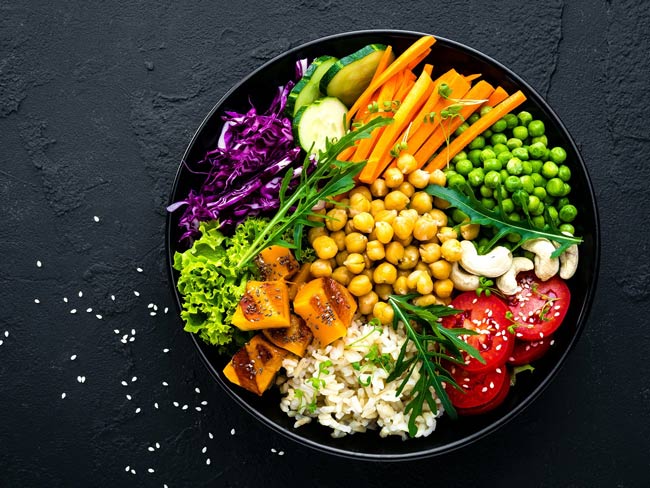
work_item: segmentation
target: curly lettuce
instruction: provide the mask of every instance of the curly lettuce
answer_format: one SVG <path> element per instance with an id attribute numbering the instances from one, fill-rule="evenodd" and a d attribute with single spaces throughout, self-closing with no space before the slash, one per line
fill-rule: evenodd
<path id="1" fill-rule="evenodd" d="M 253 264 L 239 269 L 237 264 L 257 235 L 267 224 L 267 220 L 250 218 L 238 227 L 233 236 L 229 237 L 219 231 L 219 223 L 215 221 L 201 222 L 199 228 L 201 237 L 194 242 L 191 248 L 182 253 L 177 252 L 174 257 L 174 267 L 180 274 L 176 285 L 183 298 L 183 306 L 181 316 L 185 323 L 184 330 L 198 335 L 203 340 L 224 350 L 237 336 L 238 330 L 231 325 L 232 316 L 245 290 L 247 281 L 258 278 L 257 268 Z"/>

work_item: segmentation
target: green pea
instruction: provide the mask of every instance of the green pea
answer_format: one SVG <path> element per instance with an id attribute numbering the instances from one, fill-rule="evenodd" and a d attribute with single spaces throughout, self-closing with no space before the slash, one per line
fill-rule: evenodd
<path id="1" fill-rule="evenodd" d="M 550 205 L 549 204 L 546 208 L 546 209 L 548 216 L 555 225 L 557 225 L 559 216 L 558 212 L 556 208 Z"/>
<path id="2" fill-rule="evenodd" d="M 468 159 L 471 161 L 474 166 L 478 165 L 480 163 L 480 159 L 481 149 L 474 149 L 470 151 L 468 155 Z"/>
<path id="3" fill-rule="evenodd" d="M 536 143 L 540 142 L 541 143 L 545 145 L 543 146 L 548 146 L 548 139 L 546 135 L 542 135 L 540 136 L 532 137 L 531 139 L 531 143 Z"/>
<path id="4" fill-rule="evenodd" d="M 521 147 L 523 144 L 522 140 L 514 137 L 509 139 L 508 138 L 507 144 L 506 142 L 507 147 L 511 150 L 517 147 Z"/>
<path id="5" fill-rule="evenodd" d="M 461 160 L 467 159 L 467 155 L 465 151 L 460 151 L 457 155 L 453 157 L 451 161 L 454 163 L 456 163 Z"/>
<path id="6" fill-rule="evenodd" d="M 539 120 L 532 120 L 528 125 L 528 129 L 530 137 L 538 137 L 542 135 L 544 135 L 545 129 L 545 127 L 543 121 Z"/>
<path id="7" fill-rule="evenodd" d="M 490 188 L 486 183 L 487 178 L 489 173 L 485 175 L 484 184 L 479 188 L 479 192 L 481 196 L 487 198 L 491 198 L 493 195 L 493 188 Z M 497 179 L 498 177 L 498 172 L 497 174 Z"/>
<path id="8" fill-rule="evenodd" d="M 484 163 L 487 159 L 491 159 L 496 158 L 496 154 L 495 153 L 491 147 L 486 147 L 481 151 L 480 156 L 480 161 Z"/>
<path id="9" fill-rule="evenodd" d="M 494 146 L 498 144 L 505 144 L 507 141 L 508 137 L 503 133 L 495 133 L 490 137 L 490 141 L 493 146 Z"/>
<path id="10" fill-rule="evenodd" d="M 545 220 L 543 215 L 537 215 L 532 217 L 532 222 L 535 227 L 539 229 L 543 229 L 545 225 Z"/>
<path id="11" fill-rule="evenodd" d="M 543 216 L 544 211 L 545 207 L 545 204 L 540 201 L 540 202 L 536 209 L 530 211 L 530 214 L 534 216 Z"/>
<path id="12" fill-rule="evenodd" d="M 522 161 L 523 173 L 526 175 L 530 175 L 534 172 L 533 171 L 532 165 L 530 161 Z"/>
<path id="13" fill-rule="evenodd" d="M 538 173 L 540 172 L 543 165 L 543 161 L 536 159 L 532 159 L 534 160 L 530 160 L 531 166 L 532 164 L 533 173 Z"/>
<path id="14" fill-rule="evenodd" d="M 536 159 L 540 159 L 545 156 L 546 152 L 546 147 L 540 142 L 535 142 L 529 146 L 528 151 L 531 158 Z"/>
<path id="15" fill-rule="evenodd" d="M 454 135 L 458 136 L 462 134 L 463 132 L 469 128 L 469 124 L 467 122 L 463 122 L 454 132 Z"/>
<path id="16" fill-rule="evenodd" d="M 517 213 L 515 212 L 513 212 L 507 215 L 507 216 L 510 220 L 515 222 L 519 222 L 522 220 L 521 216 Z"/>
<path id="17" fill-rule="evenodd" d="M 464 176 L 467 176 L 473 168 L 472 162 L 468 159 L 464 159 L 459 161 L 456 163 L 456 171 L 460 174 Z"/>
<path id="18" fill-rule="evenodd" d="M 526 191 L 522 190 L 518 190 L 513 193 L 512 198 L 512 199 L 516 206 L 521 207 L 528 202 L 529 195 Z"/>
<path id="19" fill-rule="evenodd" d="M 511 232 L 512 233 L 507 234 L 506 237 L 507 241 L 511 243 L 516 243 L 520 241 L 521 240 L 521 236 L 519 234 Z"/>
<path id="20" fill-rule="evenodd" d="M 528 197 L 527 206 L 530 213 L 533 214 L 539 215 L 540 214 L 536 213 L 542 203 L 538 197 L 534 195 L 529 195 Z"/>
<path id="21" fill-rule="evenodd" d="M 486 129 L 488 130 L 484 131 L 482 135 L 486 138 L 492 138 L 490 137 L 494 134 L 493 133 L 490 129 Z"/>
<path id="22" fill-rule="evenodd" d="M 495 208 L 497 203 L 493 198 L 492 198 L 485 197 L 481 199 L 481 203 L 487 208 L 490 209 L 490 210 Z"/>
<path id="23" fill-rule="evenodd" d="M 507 122 L 502 118 L 493 124 L 491 128 L 493 132 L 497 133 L 501 133 L 507 129 Z"/>
<path id="24" fill-rule="evenodd" d="M 482 106 L 480 110 L 480 116 L 482 117 L 488 113 L 493 109 L 491 108 L 493 107 L 485 105 L 487 106 Z"/>
<path id="25" fill-rule="evenodd" d="M 547 181 L 546 190 L 549 195 L 553 197 L 557 197 L 564 196 L 564 182 L 558 178 L 552 178 Z"/>
<path id="26" fill-rule="evenodd" d="M 512 114 L 508 114 L 503 117 L 507 124 L 507 129 L 511 129 L 515 127 L 519 124 L 519 121 L 516 115 Z"/>
<path id="27" fill-rule="evenodd" d="M 475 122 L 479 120 L 480 117 L 479 114 L 475 113 L 469 117 L 468 121 L 470 124 L 470 125 L 475 123 Z"/>
<path id="28" fill-rule="evenodd" d="M 510 198 L 508 192 L 504 186 L 500 186 L 495 189 L 493 193 L 493 196 L 497 201 L 499 197 L 503 200 Z"/>
<path id="29" fill-rule="evenodd" d="M 559 199 L 556 204 L 556 208 L 560 209 L 566 205 L 568 205 L 570 202 L 568 198 L 567 197 L 563 197 Z"/>
<path id="30" fill-rule="evenodd" d="M 528 130 L 525 126 L 521 125 L 516 127 L 512 129 L 513 137 L 514 137 L 522 141 L 523 141 L 528 138 Z"/>
<path id="31" fill-rule="evenodd" d="M 529 112 L 525 111 L 521 111 L 518 115 L 519 122 L 520 122 L 522 126 L 528 126 L 528 125 L 533 119 L 532 115 Z"/>
<path id="32" fill-rule="evenodd" d="M 558 172 L 558 166 L 552 161 L 546 161 L 543 165 L 541 170 L 541 174 L 546 178 L 554 178 L 557 176 Z"/>
<path id="33" fill-rule="evenodd" d="M 558 169 L 558 177 L 565 182 L 569 181 L 571 177 L 571 171 L 569 167 L 565 165 L 560 165 Z"/>
<path id="34" fill-rule="evenodd" d="M 507 191 L 512 192 L 521 189 L 521 180 L 516 176 L 512 175 L 507 177 L 504 183 L 504 185 Z"/>
<path id="35" fill-rule="evenodd" d="M 543 201 L 547 196 L 547 193 L 545 188 L 544 187 L 536 186 L 533 190 L 533 194 Z"/>
<path id="36" fill-rule="evenodd" d="M 500 182 L 500 174 L 496 171 L 492 170 L 485 174 L 484 181 L 484 185 L 488 188 L 493 189 L 497 188 Z"/>
<path id="37" fill-rule="evenodd" d="M 483 167 L 486 171 L 498 171 L 502 169 L 502 163 L 496 158 L 491 159 L 484 160 Z"/>
<path id="38" fill-rule="evenodd" d="M 471 141 L 468 147 L 471 149 L 480 149 L 484 148 L 485 144 L 485 138 L 482 136 L 477 136 L 476 138 Z"/>
<path id="39" fill-rule="evenodd" d="M 509 150 L 501 152 L 497 156 L 497 158 L 501 164 L 505 164 L 509 161 L 508 160 L 512 158 L 512 154 Z"/>
<path id="40" fill-rule="evenodd" d="M 539 187 L 545 187 L 546 184 L 546 180 L 541 174 L 537 173 L 533 173 L 532 172 L 531 176 L 532 180 L 533 178 L 534 186 Z"/>
<path id="41" fill-rule="evenodd" d="M 507 170 L 510 175 L 520 176 L 523 172 L 522 162 L 519 158 L 513 157 L 507 162 L 506 167 Z"/>
<path id="42" fill-rule="evenodd" d="M 503 210 L 506 214 L 511 214 L 514 210 L 514 203 L 512 199 L 508 198 L 502 200 L 502 204 Z"/>
<path id="43" fill-rule="evenodd" d="M 463 175 L 457 173 L 447 178 L 447 186 L 451 188 L 455 188 L 455 187 L 464 185 L 466 181 Z"/>
<path id="44" fill-rule="evenodd" d="M 575 235 L 575 229 L 573 225 L 568 223 L 564 223 L 559 226 L 559 230 L 562 232 L 566 232 L 572 234 L 570 235 Z"/>
<path id="45" fill-rule="evenodd" d="M 469 217 L 465 213 L 458 209 L 454 209 L 452 213 L 452 218 L 456 223 L 460 223 L 465 221 Z"/>
<path id="46" fill-rule="evenodd" d="M 555 147 L 550 150 L 550 159 L 554 162 L 558 164 L 560 164 L 566 160 L 567 156 L 567 154 L 565 150 L 561 147 Z"/>
<path id="47" fill-rule="evenodd" d="M 561 196 L 565 196 L 569 194 L 571 190 L 571 186 L 567 183 L 565 182 L 563 185 L 563 192 Z"/>
<path id="48" fill-rule="evenodd" d="M 524 160 L 528 160 L 529 158 L 529 154 L 528 150 L 524 147 L 517 147 L 519 148 L 515 148 L 511 151 L 514 157 L 516 157 L 523 161 Z"/>
<path id="49" fill-rule="evenodd" d="M 555 198 L 552 196 L 548 194 L 548 191 L 546 197 L 542 199 L 543 203 L 546 205 L 554 205 L 555 201 Z"/>
<path id="50" fill-rule="evenodd" d="M 509 151 L 508 150 L 508 146 L 504 143 L 508 140 L 506 139 L 502 144 L 501 142 L 495 143 L 493 141 L 493 150 L 497 155 L 503 152 Z M 495 138 L 493 136 L 491 139 Z"/>
<path id="51" fill-rule="evenodd" d="M 504 183 L 507 177 L 510 176 L 510 175 L 506 169 L 503 169 L 499 171 L 501 183 Z"/>
<path id="52" fill-rule="evenodd" d="M 532 193 L 534 190 L 535 186 L 532 177 L 529 175 L 523 175 L 519 177 L 522 185 L 522 189 L 528 192 L 528 193 Z"/>
<path id="53" fill-rule="evenodd" d="M 483 184 L 484 178 L 484 172 L 482 168 L 475 168 L 466 176 L 470 184 L 475 187 L 479 186 Z"/>

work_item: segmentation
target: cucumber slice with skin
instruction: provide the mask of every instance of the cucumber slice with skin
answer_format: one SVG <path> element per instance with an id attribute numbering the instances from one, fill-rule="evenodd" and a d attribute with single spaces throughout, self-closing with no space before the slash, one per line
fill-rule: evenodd
<path id="1" fill-rule="evenodd" d="M 334 97 L 325 97 L 316 100 L 310 104 L 300 108 L 293 120 L 293 128 L 294 136 L 304 150 L 316 154 L 320 151 L 325 149 L 327 139 L 331 140 L 335 138 L 339 139 L 345 135 L 347 131 L 347 126 L 345 117 L 347 113 L 347 107 L 338 99 Z"/>
<path id="2" fill-rule="evenodd" d="M 321 56 L 313 61 L 309 66 L 303 76 L 293 88 L 288 96 L 286 106 L 286 112 L 289 116 L 294 117 L 300 108 L 311 103 L 318 98 L 323 96 L 319 90 L 319 86 L 321 78 L 338 59 L 331 56 Z"/>
<path id="3" fill-rule="evenodd" d="M 370 44 L 356 52 L 341 59 L 332 65 L 320 81 L 320 91 L 328 96 L 338 97 L 346 106 L 351 107 L 361 94 L 368 86 L 377 68 L 380 59 L 386 49 L 386 45 L 376 44 Z"/>

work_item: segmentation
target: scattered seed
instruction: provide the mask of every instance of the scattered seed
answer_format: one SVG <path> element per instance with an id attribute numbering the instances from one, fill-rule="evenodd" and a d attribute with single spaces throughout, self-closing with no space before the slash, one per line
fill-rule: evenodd
<path id="1" fill-rule="evenodd" d="M 74 354 L 70 357 L 71 362 L 72 361 L 76 360 L 77 356 L 78 355 Z"/>
<path id="2" fill-rule="evenodd" d="M 202 400 L 201 405 L 205 406 L 209 403 L 207 401 L 203 401 Z"/>
<path id="3" fill-rule="evenodd" d="M 120 332 L 119 329 L 114 329 L 114 333 L 117 334 L 121 333 Z"/>
<path id="4" fill-rule="evenodd" d="M 139 267 L 137 267 L 136 270 L 137 272 L 142 273 L 143 271 L 143 269 Z"/>
<path id="5" fill-rule="evenodd" d="M 133 342 L 135 339 L 135 337 L 130 337 L 129 342 Z"/>
<path id="6" fill-rule="evenodd" d="M 283 456 L 285 454 L 284 451 L 279 451 L 278 454 L 279 456 Z"/>
<path id="7" fill-rule="evenodd" d="M 271 448 L 271 452 L 273 453 L 277 453 L 277 450 L 275 448 Z"/>
<path id="8" fill-rule="evenodd" d="M 174 406 L 175 407 L 179 407 L 179 403 L 175 401 L 173 402 L 172 402 Z"/>
<path id="9" fill-rule="evenodd" d="M 201 412 L 202 409 L 200 408 L 202 407 L 196 406 L 195 409 L 196 411 Z"/>
<path id="10" fill-rule="evenodd" d="M 132 400 L 132 396 L 130 394 L 126 394 L 126 396 L 127 400 L 131 401 Z"/>
<path id="11" fill-rule="evenodd" d="M 42 262 L 39 260 L 36 261 L 36 266 L 40 268 L 41 266 L 42 268 Z"/>
<path id="12" fill-rule="evenodd" d="M 126 386 L 124 387 L 128 386 L 128 383 L 124 380 L 121 382 L 122 386 Z"/>
<path id="13" fill-rule="evenodd" d="M 204 446 L 201 451 L 204 455 L 207 451 L 207 446 Z"/>
<path id="14" fill-rule="evenodd" d="M 206 465 L 210 465 L 211 461 L 210 458 L 207 458 L 206 461 Z"/>
<path id="15" fill-rule="evenodd" d="M 236 431 L 235 428 L 232 428 L 230 432 L 231 435 L 235 435 Z"/>
<path id="16" fill-rule="evenodd" d="M 170 350 L 168 348 L 164 348 L 166 349 L 163 349 L 163 353 L 168 353 Z"/>
<path id="17" fill-rule="evenodd" d="M 129 472 L 130 468 L 130 466 L 126 466 L 125 471 L 125 472 Z"/>
<path id="18" fill-rule="evenodd" d="M 183 404 L 182 410 L 186 410 L 188 409 L 188 405 L 186 403 L 184 406 Z"/>
<path id="19" fill-rule="evenodd" d="M 115 295 L 111 295 L 110 297 L 112 301 L 115 301 L 116 297 L 115 299 Z"/>
<path id="20" fill-rule="evenodd" d="M 71 309 L 70 312 L 72 314 L 76 314 L 77 310 L 75 309 Z"/>
<path id="21" fill-rule="evenodd" d="M 37 298 L 35 298 L 34 301 L 34 303 L 39 304 L 40 302 L 41 301 Z"/>
<path id="22" fill-rule="evenodd" d="M 155 444 L 155 445 L 157 449 L 160 449 L 161 446 L 160 445 L 157 441 Z"/>
<path id="23" fill-rule="evenodd" d="M 135 329 L 131 329 L 131 335 L 136 335 L 136 333 Z"/>
<path id="24" fill-rule="evenodd" d="M 136 473 L 135 469 L 131 469 L 131 474 L 135 475 Z"/>
<path id="25" fill-rule="evenodd" d="M 212 433 L 210 432 L 208 432 L 208 437 L 211 439 L 215 438 L 214 437 Z"/>
<path id="26" fill-rule="evenodd" d="M 88 313 L 92 312 L 92 307 L 91 309 L 90 307 L 86 309 L 87 314 Z"/>
<path id="27" fill-rule="evenodd" d="M 148 447 L 148 451 L 153 452 L 155 451 L 154 447 L 150 446 Z"/>
<path id="28" fill-rule="evenodd" d="M 157 409 L 159 408 L 159 406 L 157 402 L 154 403 L 154 408 Z"/>
<path id="29" fill-rule="evenodd" d="M 79 298 L 83 297 L 83 293 L 84 292 L 80 291 L 78 293 Z"/>
<path id="30" fill-rule="evenodd" d="M 66 398 L 66 394 L 64 391 L 61 395 L 61 399 L 65 399 Z"/>
<path id="31" fill-rule="evenodd" d="M 137 381 L 137 376 L 133 376 L 131 380 L 133 382 Z"/>
<path id="32" fill-rule="evenodd" d="M 200 394 L 200 390 L 197 386 L 195 389 L 195 392 L 198 394 Z"/>
<path id="33" fill-rule="evenodd" d="M 96 318 L 100 320 L 103 318 L 101 314 L 96 314 Z"/>
<path id="34" fill-rule="evenodd" d="M 141 295 L 140 294 L 138 291 L 134 290 L 133 292 L 136 297 Z"/>
<path id="35" fill-rule="evenodd" d="M 98 216 L 94 216 L 93 219 L 95 222 L 99 222 L 100 220 Z"/>
<path id="36" fill-rule="evenodd" d="M 154 473 L 155 472 L 153 468 L 148 468 L 148 472 L 150 473 Z"/>
<path id="37" fill-rule="evenodd" d="M 137 409 L 136 407 L 135 413 L 138 414 L 141 412 L 141 408 L 139 406 Z"/>
<path id="38" fill-rule="evenodd" d="M 63 297 L 63 302 L 67 303 L 68 302 L 68 298 L 67 297 Z"/>
<path id="39" fill-rule="evenodd" d="M 165 381 L 164 382 L 163 380 L 162 385 L 166 387 L 168 386 L 168 383 Z"/>
<path id="40" fill-rule="evenodd" d="M 148 314 L 151 316 L 155 316 L 157 315 L 156 312 L 153 311 Z"/>

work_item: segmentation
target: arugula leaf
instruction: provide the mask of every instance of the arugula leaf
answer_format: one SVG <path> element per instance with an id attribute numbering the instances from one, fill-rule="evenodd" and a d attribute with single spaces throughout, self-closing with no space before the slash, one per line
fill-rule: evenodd
<path id="1" fill-rule="evenodd" d="M 509 219 L 503 210 L 500 197 L 496 208 L 491 210 L 484 206 L 474 195 L 469 185 L 466 183 L 454 189 L 431 184 L 424 190 L 431 195 L 446 200 L 450 206 L 458 209 L 468 215 L 471 223 L 491 226 L 496 229 L 496 233 L 486 248 L 486 252 L 494 246 L 496 242 L 510 233 L 517 233 L 521 238 L 517 245 L 529 240 L 540 238 L 545 238 L 558 243 L 559 247 L 553 252 L 552 257 L 558 257 L 572 245 L 582 243 L 582 238 L 565 235 L 547 225 L 544 229 L 535 228 L 529 220 L 515 221 Z"/>

